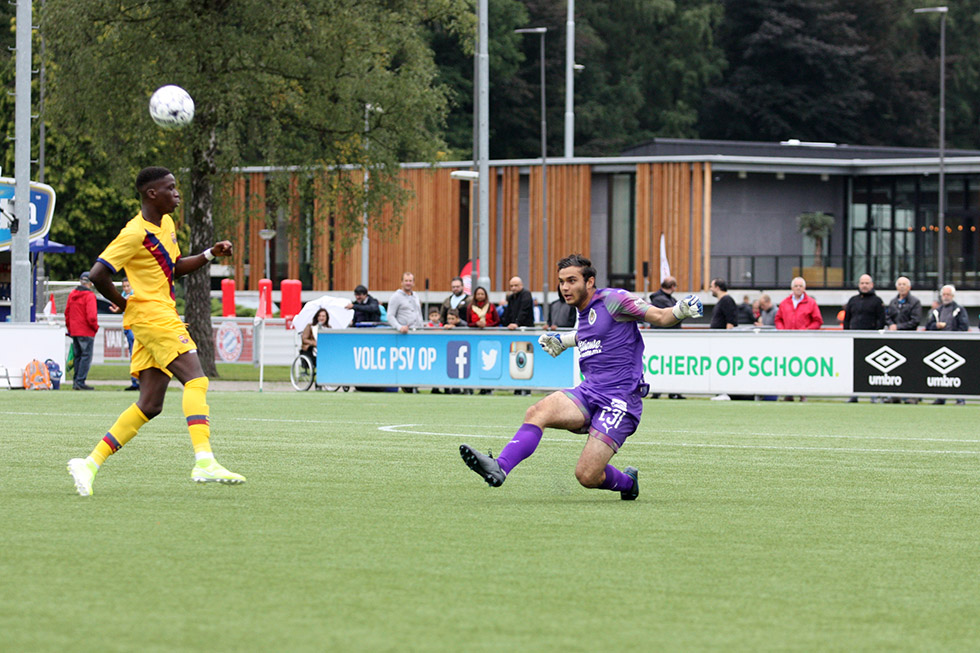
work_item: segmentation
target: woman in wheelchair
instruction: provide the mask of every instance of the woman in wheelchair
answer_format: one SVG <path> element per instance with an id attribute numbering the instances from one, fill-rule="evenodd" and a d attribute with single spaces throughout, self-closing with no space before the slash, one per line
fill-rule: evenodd
<path id="1" fill-rule="evenodd" d="M 316 312 L 311 323 L 306 326 L 302 334 L 301 353 L 309 357 L 313 363 L 315 370 L 316 359 L 317 329 L 329 328 L 329 315 L 326 309 L 322 308 Z"/>

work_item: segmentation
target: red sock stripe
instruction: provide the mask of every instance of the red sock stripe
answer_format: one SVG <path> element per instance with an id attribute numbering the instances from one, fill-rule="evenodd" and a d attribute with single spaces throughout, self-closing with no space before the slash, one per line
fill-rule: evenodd
<path id="1" fill-rule="evenodd" d="M 209 419 L 207 415 L 191 415 L 186 417 L 188 426 L 197 425 L 209 425 Z"/>
<path id="2" fill-rule="evenodd" d="M 110 448 L 114 452 L 118 451 L 121 447 L 121 446 L 111 433 L 107 432 L 103 439 L 103 440 Z"/>

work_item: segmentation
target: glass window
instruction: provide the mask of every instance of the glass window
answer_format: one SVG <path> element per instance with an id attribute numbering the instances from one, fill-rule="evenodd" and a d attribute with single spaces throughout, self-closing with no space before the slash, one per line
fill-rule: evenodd
<path id="1" fill-rule="evenodd" d="M 634 273 L 634 227 L 633 174 L 616 174 L 611 176 L 610 191 L 610 224 L 609 261 L 609 271 L 611 277 L 620 278 L 627 277 L 632 278 Z"/>

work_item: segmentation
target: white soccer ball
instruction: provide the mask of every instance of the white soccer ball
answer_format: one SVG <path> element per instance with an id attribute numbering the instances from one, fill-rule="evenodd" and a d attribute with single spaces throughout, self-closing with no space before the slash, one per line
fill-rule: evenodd
<path id="1" fill-rule="evenodd" d="M 184 127 L 190 123 L 193 118 L 195 106 L 192 97 L 182 88 L 175 85 L 167 85 L 157 89 L 150 98 L 149 109 L 151 117 L 156 124 L 165 129 L 176 129 Z"/>

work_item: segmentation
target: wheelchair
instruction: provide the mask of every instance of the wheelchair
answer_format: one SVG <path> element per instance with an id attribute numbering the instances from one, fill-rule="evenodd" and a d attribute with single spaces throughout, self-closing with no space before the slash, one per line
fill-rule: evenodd
<path id="1" fill-rule="evenodd" d="M 312 389 L 333 392 L 340 390 L 349 391 L 349 386 L 332 386 L 316 384 L 315 371 L 315 365 L 313 359 L 300 349 L 298 354 L 290 365 L 290 381 L 295 390 L 300 391 L 306 391 Z"/>

